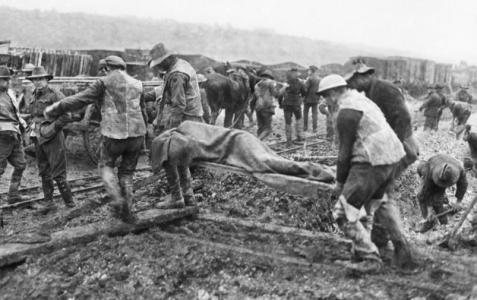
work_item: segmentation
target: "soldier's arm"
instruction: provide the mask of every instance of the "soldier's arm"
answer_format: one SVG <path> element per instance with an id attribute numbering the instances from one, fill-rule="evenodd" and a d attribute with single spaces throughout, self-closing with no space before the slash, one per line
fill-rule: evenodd
<path id="1" fill-rule="evenodd" d="M 183 113 L 186 107 L 186 102 L 185 87 L 187 83 L 188 79 L 186 75 L 181 73 L 177 72 L 171 75 L 169 79 L 169 83 L 171 99 L 170 99 L 172 107 L 177 107 Z"/>
<path id="2" fill-rule="evenodd" d="M 142 95 L 144 102 L 155 102 L 156 100 L 156 95 L 155 90 L 151 90 L 153 91 L 146 92 L 145 91 Z"/>
<path id="3" fill-rule="evenodd" d="M 83 107 L 94 103 L 98 103 L 104 94 L 104 85 L 102 81 L 98 80 L 93 84 L 83 91 L 74 95 L 65 98 L 49 106 L 45 111 L 45 116 L 50 118 L 54 118 L 68 112 L 79 110 Z"/>
<path id="4" fill-rule="evenodd" d="M 146 106 L 144 94 L 142 94 L 140 98 L 140 102 L 141 112 L 146 126 L 147 128 L 148 120 L 148 116 Z"/>
<path id="5" fill-rule="evenodd" d="M 460 171 L 460 176 L 458 181 L 456 185 L 457 186 L 456 193 L 455 195 L 458 202 L 461 202 L 467 190 L 468 184 L 467 178 L 466 177 L 465 170 L 462 168 Z"/>
<path id="6" fill-rule="evenodd" d="M 339 148 L 337 166 L 337 182 L 342 184 L 346 181 L 351 165 L 352 154 L 353 146 L 356 140 L 357 134 L 357 129 L 363 114 L 362 112 L 350 109 L 344 109 L 339 112 L 337 119 L 337 135 L 339 138 Z"/>

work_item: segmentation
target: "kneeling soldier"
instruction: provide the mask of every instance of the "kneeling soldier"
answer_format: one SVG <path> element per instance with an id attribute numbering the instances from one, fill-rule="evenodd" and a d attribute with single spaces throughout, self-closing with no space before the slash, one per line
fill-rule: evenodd
<path id="1" fill-rule="evenodd" d="M 437 154 L 426 161 L 422 161 L 417 168 L 417 172 L 422 181 L 421 189 L 417 196 L 423 217 L 433 225 L 435 215 L 444 212 L 444 204 L 446 201 L 445 192 L 447 188 L 456 185 L 457 187 L 455 196 L 457 201 L 456 206 L 459 206 L 466 192 L 468 184 L 464 168 L 462 164 L 457 159 L 445 154 Z M 446 214 L 438 217 L 440 224 L 447 224 L 448 220 Z"/>

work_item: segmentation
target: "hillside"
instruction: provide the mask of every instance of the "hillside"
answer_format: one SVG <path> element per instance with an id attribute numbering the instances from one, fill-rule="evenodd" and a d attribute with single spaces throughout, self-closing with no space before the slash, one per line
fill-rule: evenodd
<path id="1" fill-rule="evenodd" d="M 148 49 L 154 44 L 161 41 L 174 50 L 181 53 L 190 54 L 200 53 L 218 60 L 234 60 L 245 59 L 269 64 L 273 64 L 291 61 L 304 65 L 315 64 L 319 65 L 335 62 L 343 63 L 350 57 L 359 55 L 382 56 L 401 53 L 391 53 L 385 50 L 380 50 L 297 37 L 283 35 L 268 31 L 253 31 L 241 30 L 230 27 L 224 27 L 200 24 L 181 23 L 169 20 L 162 20 L 140 19 L 133 17 L 111 17 L 78 13 L 59 13 L 55 11 L 22 10 L 5 7 L 0 7 L 0 27 L 2 31 L 0 39 L 10 39 L 17 46 L 59 49 L 112 49 L 139 48 Z"/>

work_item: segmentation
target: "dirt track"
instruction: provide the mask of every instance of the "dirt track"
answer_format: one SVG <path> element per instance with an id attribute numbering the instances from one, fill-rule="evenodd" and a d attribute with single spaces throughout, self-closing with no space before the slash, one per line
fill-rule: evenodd
<path id="1" fill-rule="evenodd" d="M 311 231 L 306 235 L 293 234 L 248 227 L 233 223 L 228 224 L 200 219 L 179 221 L 160 228 L 154 228 L 138 234 L 121 237 L 103 237 L 94 242 L 30 258 L 25 264 L 0 271 L 0 298 L 79 299 L 118 299 L 162 299 L 166 298 L 229 299 L 257 298 L 274 299 L 413 299 L 443 299 L 449 294 L 468 295 L 477 280 L 477 259 L 472 249 L 461 249 L 452 255 L 429 244 L 455 225 L 459 216 L 452 217 L 449 226 L 440 226 L 426 234 L 417 234 L 408 230 L 407 234 L 420 253 L 424 268 L 416 275 L 403 275 L 393 269 L 390 263 L 391 253 L 387 253 L 387 267 L 381 275 L 356 277 L 346 274 L 338 261 L 348 259 L 349 244 L 344 242 L 333 226 L 329 214 L 329 195 L 323 194 L 316 201 L 272 190 L 253 179 L 237 175 L 220 176 L 203 170 L 196 170 L 194 185 L 203 212 L 214 213 L 240 220 L 256 221 L 278 227 L 296 227 Z M 459 159 L 466 155 L 467 147 L 463 141 L 456 141 L 448 131 L 448 122 L 444 122 L 439 133 L 415 132 L 421 144 L 421 158 L 426 159 L 437 151 L 451 153 Z M 413 166 L 404 174 L 393 196 L 398 199 L 407 230 L 420 218 L 414 198 L 418 185 Z M 97 172 L 80 151 L 70 154 L 70 178 L 80 177 Z M 149 187 L 138 192 L 140 197 L 135 209 L 145 209 L 168 190 L 161 184 L 159 188 Z M 43 220 L 32 218 L 30 210 L 20 210 L 7 217 L 7 229 L 21 220 L 27 226 Z M 63 226 L 70 227 L 87 222 L 108 218 L 106 207 L 94 213 L 74 220 Z M 324 144 L 305 154 L 310 155 L 328 155 L 334 153 L 332 148 Z M 29 167 L 26 183 L 36 182 L 35 167 Z M 282 132 L 283 117 L 278 113 L 275 121 L 278 134 Z M 324 119 L 320 116 L 320 134 L 324 134 Z M 471 178 L 470 193 L 476 181 Z M 467 195 L 464 202 L 468 202 L 472 195 Z"/>

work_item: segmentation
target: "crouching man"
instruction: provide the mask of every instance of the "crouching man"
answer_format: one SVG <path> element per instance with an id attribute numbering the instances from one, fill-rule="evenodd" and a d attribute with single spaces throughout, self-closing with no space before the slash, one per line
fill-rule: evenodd
<path id="1" fill-rule="evenodd" d="M 346 81 L 340 75 L 330 75 L 322 79 L 319 86 L 319 92 L 326 100 L 328 108 L 335 119 L 339 149 L 337 169 L 337 183 L 335 192 L 338 197 L 338 201 L 333 210 L 333 215 L 338 225 L 344 232 L 345 236 L 352 240 L 355 262 L 346 264 L 350 270 L 367 273 L 376 273 L 382 268 L 382 262 L 378 249 L 387 245 L 389 237 L 394 246 L 396 264 L 402 268 L 415 267 L 408 242 L 404 236 L 398 212 L 389 199 L 387 193 L 400 167 L 400 161 L 406 154 L 403 146 L 395 133 L 387 122 L 382 112 L 376 104 L 366 97 L 355 90 L 348 89 Z M 363 207 L 366 211 L 365 223 L 360 221 L 360 212 Z"/>
<path id="2" fill-rule="evenodd" d="M 106 189 L 113 201 L 111 205 L 113 216 L 129 223 L 134 222 L 135 219 L 130 210 L 133 194 L 133 174 L 135 170 L 146 131 L 147 117 L 143 97 L 143 87 L 141 82 L 131 77 L 125 72 L 126 64 L 121 57 L 109 56 L 105 58 L 107 76 L 101 78 L 84 91 L 66 98 L 46 108 L 44 115 L 48 118 L 55 118 L 70 111 L 75 111 L 90 104 L 98 104 L 101 108 L 101 133 L 104 137 L 101 149 L 100 162 L 101 176 Z M 118 168 L 118 177 L 114 173 L 115 162 L 121 157 L 121 162 Z"/>
<path id="3" fill-rule="evenodd" d="M 417 172 L 422 181 L 421 189 L 417 196 L 423 217 L 427 220 L 429 225 L 434 224 L 435 215 L 444 212 L 444 205 L 446 201 L 445 190 L 451 186 L 456 185 L 456 209 L 460 209 L 460 204 L 466 192 L 468 185 L 464 168 L 461 162 L 450 156 L 445 154 L 436 154 L 427 161 L 422 161 L 417 168 Z M 441 224 L 447 224 L 448 220 L 446 215 L 441 215 L 438 219 Z"/>

